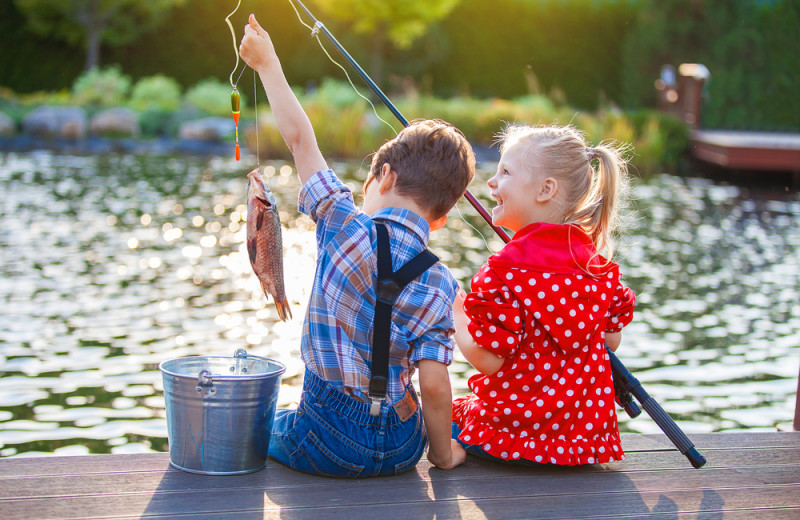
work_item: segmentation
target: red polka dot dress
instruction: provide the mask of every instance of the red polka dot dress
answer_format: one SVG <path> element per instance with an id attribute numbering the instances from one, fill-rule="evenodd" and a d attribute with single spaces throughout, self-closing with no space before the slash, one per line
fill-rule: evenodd
<path id="1" fill-rule="evenodd" d="M 469 332 L 480 346 L 506 359 L 499 371 L 491 376 L 477 375 L 468 380 L 472 394 L 454 401 L 453 418 L 461 430 L 460 439 L 468 444 L 479 445 L 491 455 L 507 460 L 525 460 L 563 465 L 594 464 L 624 459 L 618 428 L 612 375 L 604 343 L 605 333 L 619 331 L 632 320 L 634 293 L 620 284 L 618 266 L 598 255 L 590 237 L 577 226 L 536 223 L 521 229 L 501 251 L 493 255 L 472 280 L 471 292 L 465 302 L 465 310 L 471 321 Z"/>

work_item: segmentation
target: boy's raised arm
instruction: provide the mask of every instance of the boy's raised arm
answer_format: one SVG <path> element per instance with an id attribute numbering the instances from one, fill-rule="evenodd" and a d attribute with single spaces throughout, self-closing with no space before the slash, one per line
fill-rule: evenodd
<path id="1" fill-rule="evenodd" d="M 251 14 L 239 48 L 240 55 L 245 62 L 258 73 L 266 92 L 271 109 L 282 137 L 293 155 L 300 180 L 303 184 L 316 172 L 327 168 L 326 162 L 319 149 L 311 123 L 284 76 L 283 70 L 268 33 L 256 21 L 255 16 Z"/>

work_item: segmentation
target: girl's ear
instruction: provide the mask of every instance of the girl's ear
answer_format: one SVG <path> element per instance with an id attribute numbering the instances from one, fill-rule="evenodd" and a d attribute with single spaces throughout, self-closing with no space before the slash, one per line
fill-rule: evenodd
<path id="1" fill-rule="evenodd" d="M 546 202 L 553 199 L 557 193 L 558 189 L 558 183 L 556 179 L 551 177 L 548 177 L 543 180 L 541 184 L 538 192 L 536 196 L 536 201 L 541 203 Z"/>

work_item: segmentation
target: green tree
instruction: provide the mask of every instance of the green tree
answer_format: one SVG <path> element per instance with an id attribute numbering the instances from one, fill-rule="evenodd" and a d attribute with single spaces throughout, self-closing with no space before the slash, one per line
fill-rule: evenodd
<path id="1" fill-rule="evenodd" d="M 57 37 L 73 45 L 82 44 L 86 50 L 86 70 L 91 69 L 100 65 L 100 57 L 101 43 L 116 46 L 127 44 L 143 33 L 156 27 L 168 10 L 175 6 L 183 4 L 186 0 L 15 0 L 16 6 L 26 17 L 33 31 L 39 34 Z"/>
<path id="2" fill-rule="evenodd" d="M 458 4 L 461 0 L 314 0 L 327 17 L 352 25 L 353 32 L 370 36 L 371 62 L 371 75 L 376 82 L 381 82 L 385 46 L 387 42 L 401 49 L 406 49 L 418 38 L 424 35 L 430 26 L 446 17 Z"/>

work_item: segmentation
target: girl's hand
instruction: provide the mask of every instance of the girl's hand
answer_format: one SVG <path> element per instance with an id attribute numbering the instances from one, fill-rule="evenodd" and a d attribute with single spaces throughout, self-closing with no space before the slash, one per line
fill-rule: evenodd
<path id="1" fill-rule="evenodd" d="M 274 64 L 279 63 L 273 44 L 266 30 L 263 29 L 257 21 L 254 15 L 250 13 L 249 24 L 245 26 L 244 34 L 239 47 L 239 53 L 241 58 L 253 69 L 260 72 Z"/>
<path id="2" fill-rule="evenodd" d="M 464 290 L 459 290 L 454 300 L 453 307 L 454 328 L 456 332 L 456 341 L 460 337 L 464 337 L 463 334 L 469 334 L 468 327 L 471 320 L 467 315 L 464 309 L 464 305 L 467 294 Z"/>

